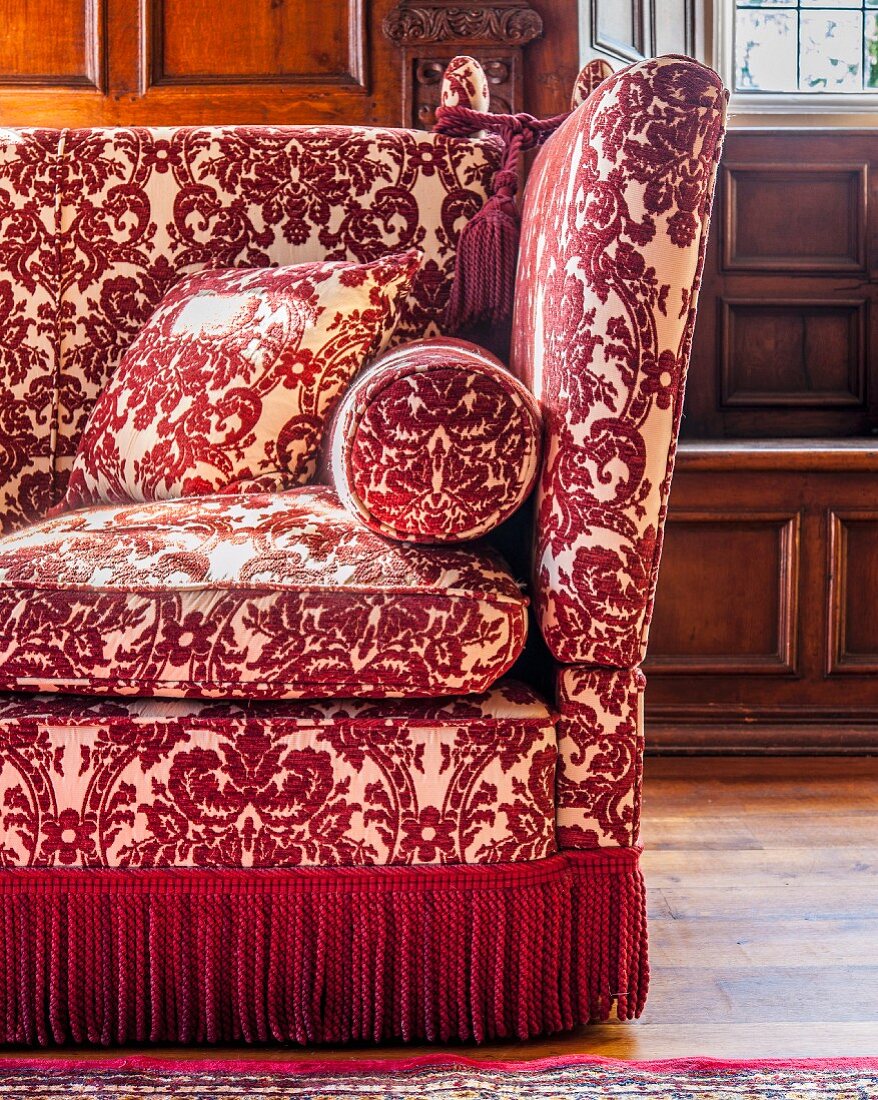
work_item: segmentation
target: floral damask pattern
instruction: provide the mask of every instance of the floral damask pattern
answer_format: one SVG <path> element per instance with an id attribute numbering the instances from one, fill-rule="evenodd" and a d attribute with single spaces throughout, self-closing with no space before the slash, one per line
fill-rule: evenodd
<path id="1" fill-rule="evenodd" d="M 499 557 L 487 548 L 451 549 L 406 547 L 380 538 L 348 515 L 328 488 L 304 487 L 284 493 L 206 496 L 73 512 L 0 539 L 0 690 L 61 691 L 101 694 L 266 698 L 429 696 L 484 691 L 509 669 L 522 650 L 526 633 L 527 600 Z"/>
<path id="2" fill-rule="evenodd" d="M 546 428 L 543 470 L 538 490 L 534 590 L 542 630 L 555 657 L 562 662 L 634 667 L 645 652 L 706 238 L 710 203 L 724 125 L 725 93 L 717 74 L 689 59 L 666 57 L 637 63 L 604 82 L 546 143 L 530 177 L 524 206 L 513 337 L 513 368 L 541 402 Z"/>
<path id="3" fill-rule="evenodd" d="M 494 863 L 544 858 L 554 851 L 553 796 L 557 751 L 551 714 L 526 687 L 511 683 L 498 685 L 490 694 L 438 703 L 280 703 L 264 706 L 137 700 L 108 702 L 83 699 L 6 697 L 0 707 L 0 867 L 274 867 L 352 864 Z"/>
<path id="4" fill-rule="evenodd" d="M 434 338 L 400 346 L 387 353 L 356 380 L 341 401 L 327 441 L 327 476 L 347 508 L 374 531 L 392 538 L 415 542 L 460 542 L 483 536 L 510 516 L 529 495 L 537 476 L 541 428 L 539 409 L 531 394 L 491 353 L 461 340 Z"/>
<path id="5" fill-rule="evenodd" d="M 3 384 L 0 394 L 0 531 L 8 530 L 42 514 L 52 501 L 52 468 L 51 432 L 55 381 L 59 283 L 55 228 L 57 185 L 55 174 L 57 141 L 56 130 L 0 130 L 0 324 L 3 333 L 0 356 Z"/>
<path id="6" fill-rule="evenodd" d="M 144 501 L 216 492 L 277 472 L 291 487 L 310 479 L 325 420 L 346 385 L 366 362 L 386 346 L 397 323 L 399 298 L 405 296 L 422 255 L 412 250 L 367 264 L 313 263 L 272 269 L 204 271 L 183 278 L 165 297 L 126 353 L 95 405 L 82 437 L 64 503 L 69 509 L 100 502 Z"/>
<path id="7" fill-rule="evenodd" d="M 328 260 L 373 261 L 388 253 L 417 247 L 425 256 L 403 308 L 396 337 L 400 341 L 437 331 L 447 304 L 460 229 L 483 204 L 500 156 L 496 139 L 459 140 L 419 132 L 381 128 L 237 126 L 201 128 L 80 129 L 64 132 L 60 167 L 61 327 L 58 464 L 67 467 L 90 408 L 128 346 L 171 285 L 183 275 L 207 267 L 259 267 Z"/>
<path id="8" fill-rule="evenodd" d="M 559 766 L 556 795 L 558 844 L 560 848 L 581 849 L 608 846 L 628 847 L 637 844 L 640 818 L 643 750 L 643 695 L 646 679 L 641 671 L 572 667 L 559 670 L 557 684 Z"/>
<path id="9" fill-rule="evenodd" d="M 0 362 L 5 383 L 0 405 L 0 522 L 6 531 L 42 514 L 60 496 L 91 407 L 125 352 L 167 291 L 184 275 L 209 267 L 265 267 L 327 260 L 374 261 L 389 252 L 418 247 L 426 256 L 402 311 L 398 341 L 438 331 L 446 310 L 460 229 L 483 204 L 501 156 L 495 137 L 460 139 L 403 130 L 330 127 L 238 127 L 3 131 L 0 135 L 0 307 L 4 333 Z"/>
<path id="10" fill-rule="evenodd" d="M 614 70 L 609 61 L 603 58 L 593 58 L 585 64 L 578 74 L 571 97 L 571 109 L 574 110 L 587 100 L 600 83 L 612 76 Z"/>

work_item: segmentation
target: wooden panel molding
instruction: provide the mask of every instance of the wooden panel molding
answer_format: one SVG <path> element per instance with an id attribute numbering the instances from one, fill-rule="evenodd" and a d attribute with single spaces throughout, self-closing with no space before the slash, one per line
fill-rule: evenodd
<path id="1" fill-rule="evenodd" d="M 47 0 L 39 5 L 27 0 L 4 0 L 0 33 L 0 85 L 26 85 L 77 90 L 102 91 L 106 85 L 106 0 Z"/>
<path id="2" fill-rule="evenodd" d="M 647 661 L 646 723 L 648 743 L 665 751 L 862 751 L 878 749 L 878 631 L 872 595 L 878 588 L 878 444 L 863 438 L 817 446 L 806 440 L 683 443 L 678 453 L 666 544 L 656 595 L 654 629 Z M 797 515 L 795 656 L 788 675 L 767 675 L 743 662 L 736 671 L 729 662 L 708 673 L 689 660 L 662 668 L 652 657 L 688 653 L 767 651 L 777 607 L 777 547 L 763 533 L 741 540 L 706 539 L 696 523 L 678 527 L 676 520 L 715 513 L 733 517 L 729 530 L 760 515 Z M 734 596 L 754 610 L 746 613 L 733 605 Z"/>
<path id="3" fill-rule="evenodd" d="M 741 406 L 812 407 L 833 408 L 864 405 L 866 394 L 866 301 L 862 299 L 774 299 L 768 297 L 739 299 L 721 298 L 720 404 L 724 407 Z"/>
<path id="4" fill-rule="evenodd" d="M 709 510 L 673 512 L 666 528 L 661 574 L 661 598 L 656 603 L 647 664 L 650 674 L 754 674 L 787 675 L 796 672 L 796 656 L 800 523 L 799 512 L 717 512 Z"/>
<path id="5" fill-rule="evenodd" d="M 648 24 L 647 13 L 643 0 L 591 0 L 592 35 L 591 44 L 593 48 L 624 62 L 637 61 L 647 56 Z M 647 1 L 646 9 L 653 7 Z"/>
<path id="6" fill-rule="evenodd" d="M 878 590 L 878 511 L 844 511 L 828 510 L 827 517 L 829 535 L 828 558 L 828 602 L 827 675 L 844 674 L 878 673 L 878 617 L 875 613 L 874 595 Z"/>
<path id="7" fill-rule="evenodd" d="M 722 171 L 724 183 L 723 221 L 724 235 L 723 265 L 727 271 L 827 272 L 864 271 L 866 260 L 865 238 L 867 165 L 787 164 L 770 163 L 744 164 L 726 163 Z"/>
<path id="8" fill-rule="evenodd" d="M 224 0 L 221 16 L 213 0 L 141 0 L 145 89 L 154 86 L 229 85 L 294 85 L 347 86 L 366 91 L 365 45 L 367 32 L 363 0 L 344 0 L 311 8 L 311 16 L 303 5 L 247 0 Z M 247 26 L 247 35 L 236 33 L 237 28 Z M 234 40 L 234 50 L 227 47 Z"/>

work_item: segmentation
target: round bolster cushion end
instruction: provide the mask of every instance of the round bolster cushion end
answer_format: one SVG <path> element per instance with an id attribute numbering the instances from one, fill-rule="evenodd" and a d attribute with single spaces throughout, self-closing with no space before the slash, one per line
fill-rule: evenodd
<path id="1" fill-rule="evenodd" d="M 490 352 L 463 340 L 441 337 L 416 341 L 393 348 L 358 376 L 339 404 L 324 443 L 324 475 L 347 509 L 375 532 L 400 541 L 424 543 L 464 542 L 483 536 L 513 514 L 531 492 L 538 473 L 541 436 L 540 406 L 524 385 Z"/>

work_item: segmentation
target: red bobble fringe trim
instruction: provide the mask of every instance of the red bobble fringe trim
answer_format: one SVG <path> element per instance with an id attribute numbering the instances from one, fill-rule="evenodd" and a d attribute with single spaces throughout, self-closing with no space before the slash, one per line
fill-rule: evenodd
<path id="1" fill-rule="evenodd" d="M 635 851 L 571 852 L 523 865 L 263 871 L 10 870 L 0 874 L 0 1041 L 43 1046 L 72 1042 L 107 1045 L 137 1042 L 294 1042 L 302 1044 L 528 1037 L 569 1029 L 588 1020 L 606 1019 L 614 1003 L 621 1018 L 638 1015 L 644 1004 L 648 979 L 644 889 Z"/>
<path id="2" fill-rule="evenodd" d="M 484 321 L 498 325 L 506 322 L 512 317 L 520 227 L 520 218 L 515 198 L 519 182 L 520 155 L 523 151 L 541 145 L 569 115 L 563 114 L 543 121 L 528 114 L 504 115 L 479 112 L 460 106 L 440 106 L 436 112 L 435 132 L 463 138 L 483 129 L 498 134 L 505 142 L 503 162 L 493 181 L 492 195 L 462 230 L 458 243 L 455 273 L 446 320 L 450 332 L 457 332 Z"/>

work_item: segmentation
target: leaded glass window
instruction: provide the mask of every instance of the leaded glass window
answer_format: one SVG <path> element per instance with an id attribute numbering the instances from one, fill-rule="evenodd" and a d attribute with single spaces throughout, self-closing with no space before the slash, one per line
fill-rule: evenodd
<path id="1" fill-rule="evenodd" d="M 812 93 L 860 93 L 878 90 L 878 0 L 735 0 L 735 92 Z"/>

